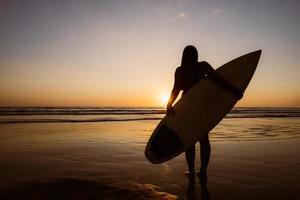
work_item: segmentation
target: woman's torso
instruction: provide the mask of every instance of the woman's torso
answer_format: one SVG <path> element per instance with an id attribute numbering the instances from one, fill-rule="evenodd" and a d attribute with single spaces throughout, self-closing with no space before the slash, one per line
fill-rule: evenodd
<path id="1" fill-rule="evenodd" d="M 205 62 L 199 62 L 193 66 L 189 66 L 179 67 L 176 69 L 175 79 L 175 83 L 177 87 L 177 89 L 182 90 L 183 90 L 183 95 L 190 89 L 199 81 L 204 78 L 207 73 L 207 68 L 205 64 Z"/>

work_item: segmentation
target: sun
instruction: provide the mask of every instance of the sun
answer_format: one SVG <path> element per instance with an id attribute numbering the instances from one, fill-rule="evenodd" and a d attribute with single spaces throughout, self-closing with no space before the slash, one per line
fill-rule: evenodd
<path id="1" fill-rule="evenodd" d="M 167 95 L 162 95 L 161 98 L 161 103 L 164 105 L 166 105 L 169 99 L 169 96 Z"/>

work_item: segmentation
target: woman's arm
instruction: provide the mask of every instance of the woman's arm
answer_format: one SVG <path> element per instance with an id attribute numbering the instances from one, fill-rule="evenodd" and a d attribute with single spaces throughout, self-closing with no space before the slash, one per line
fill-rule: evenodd
<path id="1" fill-rule="evenodd" d="M 178 86 L 179 79 L 178 74 L 178 68 L 175 73 L 175 79 L 173 88 L 171 92 L 171 94 L 167 104 L 167 115 L 174 115 L 175 113 L 175 112 L 172 106 L 179 94 L 180 90 Z"/>
<path id="2" fill-rule="evenodd" d="M 205 63 L 207 66 L 207 73 L 208 77 L 213 79 L 216 82 L 222 87 L 228 90 L 234 94 L 238 99 L 241 99 L 243 96 L 243 91 L 233 85 L 222 76 L 218 73 L 212 67 L 209 63 L 205 62 Z"/>
<path id="3" fill-rule="evenodd" d="M 173 104 L 179 94 L 180 90 L 176 89 L 178 88 L 173 87 L 173 89 L 172 89 L 170 97 L 168 101 L 167 108 L 170 107 L 172 107 Z"/>

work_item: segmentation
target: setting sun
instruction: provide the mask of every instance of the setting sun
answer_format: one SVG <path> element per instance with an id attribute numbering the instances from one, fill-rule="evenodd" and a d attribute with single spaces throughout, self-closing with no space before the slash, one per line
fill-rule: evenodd
<path id="1" fill-rule="evenodd" d="M 169 96 L 167 95 L 162 95 L 161 99 L 161 103 L 164 105 L 166 105 L 169 99 Z"/>

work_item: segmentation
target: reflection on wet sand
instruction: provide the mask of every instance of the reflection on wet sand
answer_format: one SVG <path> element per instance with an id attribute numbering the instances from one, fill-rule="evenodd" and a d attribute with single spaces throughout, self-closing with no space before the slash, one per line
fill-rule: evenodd
<path id="1" fill-rule="evenodd" d="M 132 200 L 136 199 L 149 200 L 174 200 L 178 198 L 174 195 L 159 191 L 159 187 L 149 184 L 141 184 L 131 181 L 127 181 L 122 183 L 118 182 L 106 181 L 98 181 L 83 179 L 75 179 L 70 178 L 68 179 L 62 179 L 31 183 L 32 184 L 22 185 L 18 186 L 10 190 L 3 194 L 0 193 L 0 199 L 24 199 L 28 200 L 41 199 L 76 199 L 80 200 L 91 199 L 109 199 L 107 200 L 115 199 Z"/>

